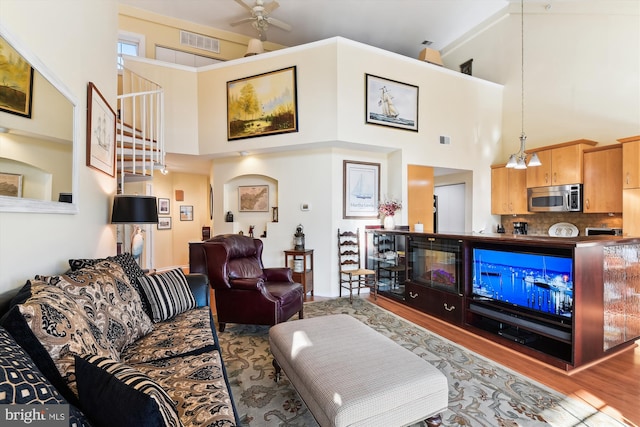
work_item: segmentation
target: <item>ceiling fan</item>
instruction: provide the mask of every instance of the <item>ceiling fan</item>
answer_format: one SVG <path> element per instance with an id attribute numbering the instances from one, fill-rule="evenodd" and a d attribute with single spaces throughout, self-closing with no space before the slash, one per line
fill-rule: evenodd
<path id="1" fill-rule="evenodd" d="M 251 17 L 244 18 L 230 23 L 231 26 L 234 26 L 250 22 L 252 25 L 258 32 L 260 40 L 265 41 L 266 39 L 266 31 L 270 25 L 271 25 L 286 31 L 291 31 L 292 26 L 269 15 L 280 6 L 277 1 L 273 0 L 267 3 L 262 0 L 255 0 L 253 7 L 240 0 L 234 0 L 251 13 Z"/>

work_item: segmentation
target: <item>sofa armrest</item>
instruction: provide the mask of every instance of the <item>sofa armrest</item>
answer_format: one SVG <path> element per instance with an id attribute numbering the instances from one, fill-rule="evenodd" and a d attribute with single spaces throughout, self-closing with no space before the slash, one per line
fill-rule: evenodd
<path id="1" fill-rule="evenodd" d="M 287 267 L 276 267 L 274 268 L 264 268 L 263 270 L 266 277 L 266 281 L 281 282 L 293 282 L 291 269 Z"/>
<path id="2" fill-rule="evenodd" d="M 264 279 L 260 278 L 239 278 L 235 279 L 230 279 L 231 288 L 233 289 L 261 291 L 264 285 Z"/>
<path id="3" fill-rule="evenodd" d="M 210 292 L 208 284 L 208 278 L 205 274 L 195 273 L 185 275 L 190 288 L 195 298 L 198 307 L 202 307 L 209 306 L 210 302 Z"/>

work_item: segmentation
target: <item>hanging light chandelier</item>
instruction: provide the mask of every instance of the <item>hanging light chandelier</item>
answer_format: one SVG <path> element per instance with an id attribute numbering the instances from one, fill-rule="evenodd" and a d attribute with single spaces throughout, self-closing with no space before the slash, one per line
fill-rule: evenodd
<path id="1" fill-rule="evenodd" d="M 525 150 L 526 142 L 526 135 L 524 131 L 524 5 L 524 0 L 521 0 L 521 125 L 520 148 L 518 152 L 511 154 L 506 165 L 507 168 L 526 169 L 528 165 L 529 167 L 540 166 L 541 164 L 537 153 L 533 153 L 528 163 L 526 161 L 526 154 Z"/>

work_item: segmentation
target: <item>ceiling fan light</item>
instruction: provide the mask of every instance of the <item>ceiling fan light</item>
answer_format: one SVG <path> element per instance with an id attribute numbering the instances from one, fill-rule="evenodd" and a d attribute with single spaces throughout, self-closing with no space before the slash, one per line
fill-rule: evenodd
<path id="1" fill-rule="evenodd" d="M 528 163 L 529 168 L 530 167 L 541 166 L 542 164 L 537 154 L 538 153 L 533 153 Z"/>
<path id="2" fill-rule="evenodd" d="M 512 154 L 509 158 L 509 159 L 506 165 L 507 168 L 515 168 L 517 164 L 517 162 L 515 154 Z"/>
<path id="3" fill-rule="evenodd" d="M 247 50 L 244 56 L 246 57 L 264 53 L 264 49 L 262 41 L 258 39 L 254 38 L 250 39 L 248 45 Z"/>

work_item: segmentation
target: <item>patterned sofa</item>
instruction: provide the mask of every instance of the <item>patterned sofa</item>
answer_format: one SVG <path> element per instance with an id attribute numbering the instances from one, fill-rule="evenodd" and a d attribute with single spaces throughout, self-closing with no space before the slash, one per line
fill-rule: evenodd
<path id="1" fill-rule="evenodd" d="M 37 276 L 26 283 L 3 309 L 0 320 L 0 404 L 69 403 L 69 426 L 235 426 L 239 423 L 209 306 L 209 289 L 207 276 L 199 274 L 186 275 L 179 269 L 146 276 L 127 253 L 104 259 L 70 260 L 71 269 L 60 276 Z"/>

